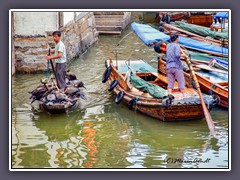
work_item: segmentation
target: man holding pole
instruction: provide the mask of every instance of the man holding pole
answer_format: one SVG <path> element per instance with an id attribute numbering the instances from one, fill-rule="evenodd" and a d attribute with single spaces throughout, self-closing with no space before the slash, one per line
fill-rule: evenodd
<path id="1" fill-rule="evenodd" d="M 181 57 L 185 59 L 188 57 L 182 52 L 182 51 L 179 44 L 178 43 L 178 36 L 177 34 L 173 34 L 170 36 L 171 42 L 172 43 L 167 44 L 166 50 L 167 60 L 166 70 L 168 79 L 168 90 L 169 94 L 171 94 L 174 87 L 175 78 L 176 79 L 178 83 L 178 87 L 181 92 L 182 92 L 183 96 L 185 96 L 185 80 L 183 72 L 183 67 L 181 61 Z"/>
<path id="2" fill-rule="evenodd" d="M 63 92 L 66 86 L 66 82 L 65 78 L 67 66 L 66 61 L 66 50 L 65 46 L 61 40 L 61 32 L 59 31 L 54 31 L 53 34 L 53 38 L 56 44 L 55 45 L 55 50 L 51 50 L 51 54 L 47 55 L 45 58 L 46 60 L 50 60 L 51 64 L 52 64 L 52 62 L 51 60 L 54 59 L 56 63 L 56 73 L 54 70 L 53 64 L 52 66 L 52 69 L 54 73 L 57 83 L 58 88 Z M 53 54 L 55 55 L 50 55 Z"/>

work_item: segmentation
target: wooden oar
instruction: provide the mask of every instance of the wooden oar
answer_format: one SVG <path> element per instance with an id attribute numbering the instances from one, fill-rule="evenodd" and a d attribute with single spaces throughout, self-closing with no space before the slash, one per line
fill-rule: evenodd
<path id="1" fill-rule="evenodd" d="M 53 63 L 51 58 L 50 61 L 51 65 L 55 78 L 56 79 L 57 79 L 56 76 Z M 51 52 L 50 48 L 49 49 L 48 54 L 50 57 Z"/>
<path id="2" fill-rule="evenodd" d="M 201 103 L 204 113 L 208 126 L 208 127 L 210 131 L 210 133 L 214 134 L 215 130 L 215 129 L 212 118 L 211 117 L 209 112 L 203 99 L 202 93 L 201 92 L 199 84 L 194 71 L 193 69 L 189 58 L 187 58 L 185 59 L 189 67 L 191 75 L 192 75 L 194 82 L 196 86 L 196 88 L 198 92 L 200 99 Z"/>
<path id="3" fill-rule="evenodd" d="M 185 59 L 189 67 L 191 75 L 192 75 L 194 82 L 196 86 L 197 91 L 200 98 L 201 103 L 205 117 L 206 120 L 211 134 L 215 134 L 215 127 L 212 119 L 209 112 L 203 99 L 203 98 L 200 88 L 199 84 L 194 71 L 193 69 L 189 58 L 187 58 Z M 165 52 L 166 54 L 166 44 L 162 44 L 161 48 L 160 48 L 162 52 Z M 181 53 L 185 53 L 182 51 L 181 49 Z"/>
<path id="4" fill-rule="evenodd" d="M 57 82 L 57 78 L 54 68 L 54 66 L 51 58 L 50 61 L 51 65 L 54 75 L 54 76 Z M 50 57 L 51 52 L 50 48 L 49 49 L 48 54 Z M 58 84 L 55 84 L 57 89 L 59 89 L 57 85 Z"/>

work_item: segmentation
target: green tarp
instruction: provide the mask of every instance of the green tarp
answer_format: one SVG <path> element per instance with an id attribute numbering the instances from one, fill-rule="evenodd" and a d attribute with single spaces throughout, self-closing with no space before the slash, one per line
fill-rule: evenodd
<path id="1" fill-rule="evenodd" d="M 189 55 L 190 52 L 191 58 L 191 59 L 200 60 L 202 60 L 208 62 L 213 58 L 217 58 L 225 61 L 228 62 L 228 58 L 221 57 L 217 57 L 213 56 L 207 54 L 194 51 L 189 51 L 189 53 L 187 51 L 186 54 Z"/>
<path id="2" fill-rule="evenodd" d="M 210 28 L 205 27 L 197 25 L 187 23 L 180 21 L 175 21 L 175 24 L 179 26 L 179 28 L 196 34 L 206 37 L 208 36 L 213 38 L 216 39 L 228 39 L 228 32 L 229 31 L 225 30 L 222 32 L 215 31 L 211 31 Z"/>
<path id="3" fill-rule="evenodd" d="M 164 97 L 165 96 L 169 95 L 168 94 L 167 90 L 164 89 L 159 86 L 152 84 L 151 84 L 137 76 L 136 74 L 132 73 L 131 72 L 130 80 L 131 82 L 134 86 L 135 87 L 140 90 L 144 92 L 147 92 L 148 93 L 155 98 L 159 98 L 159 99 Z"/>
<path id="4" fill-rule="evenodd" d="M 190 52 L 191 58 L 191 59 L 196 60 L 200 60 L 208 62 L 211 62 L 209 61 L 213 58 L 215 58 L 228 62 L 228 58 L 223 57 L 219 57 L 213 56 L 207 54 L 194 51 L 188 51 L 184 53 L 187 55 L 189 55 Z M 166 54 L 160 54 L 161 56 L 166 57 Z"/>

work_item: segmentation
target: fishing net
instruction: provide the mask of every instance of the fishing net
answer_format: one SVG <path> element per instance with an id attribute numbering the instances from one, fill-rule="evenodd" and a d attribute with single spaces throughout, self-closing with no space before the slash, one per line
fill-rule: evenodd
<path id="1" fill-rule="evenodd" d="M 132 73 L 131 72 L 130 80 L 131 82 L 134 86 L 135 87 L 140 90 L 144 92 L 147 92 L 148 93 L 155 98 L 159 98 L 159 99 L 164 97 L 165 96 L 169 95 L 168 94 L 167 90 L 164 89 L 159 86 L 152 84 L 151 84 L 137 76 L 136 74 Z"/>

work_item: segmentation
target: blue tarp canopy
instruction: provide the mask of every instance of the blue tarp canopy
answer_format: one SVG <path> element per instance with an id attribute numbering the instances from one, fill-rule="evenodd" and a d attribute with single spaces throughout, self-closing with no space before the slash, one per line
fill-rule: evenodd
<path id="1" fill-rule="evenodd" d="M 131 25 L 133 30 L 138 36 L 147 46 L 151 46 L 151 43 L 156 42 L 158 42 L 160 40 L 166 41 L 169 40 L 169 36 L 163 33 L 158 30 L 153 28 L 150 26 L 146 24 L 141 24 L 134 22 Z"/>
<path id="2" fill-rule="evenodd" d="M 137 35 L 147 46 L 151 46 L 153 42 L 157 42 L 160 40 L 164 41 L 168 41 L 170 38 L 170 36 L 165 34 L 154 28 L 150 26 L 145 24 L 141 24 L 134 22 L 131 25 L 133 30 Z M 220 55 L 228 56 L 228 49 L 226 48 L 213 45 L 189 38 L 183 37 L 180 36 L 179 39 L 178 43 L 182 45 L 187 48 L 205 52 L 206 53 L 216 53 Z"/>
<path id="3" fill-rule="evenodd" d="M 214 14 L 214 18 L 224 18 L 228 19 L 228 12 L 218 12 L 215 16 Z"/>

